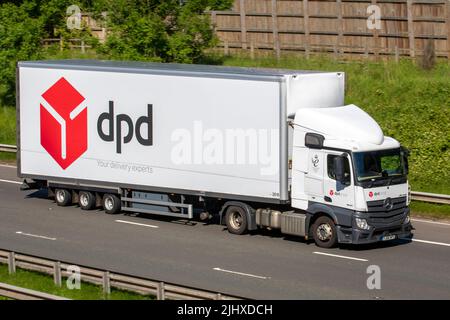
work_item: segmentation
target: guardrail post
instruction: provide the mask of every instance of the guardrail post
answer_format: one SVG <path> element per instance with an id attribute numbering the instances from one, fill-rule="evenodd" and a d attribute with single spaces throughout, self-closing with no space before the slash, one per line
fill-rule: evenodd
<path id="1" fill-rule="evenodd" d="M 61 267 L 61 263 L 58 261 L 56 262 L 54 262 L 54 275 L 53 273 L 54 278 L 54 282 L 56 286 L 61 287 L 62 283 Z"/>
<path id="2" fill-rule="evenodd" d="M 8 270 L 9 274 L 12 274 L 16 272 L 16 266 L 15 253 L 13 252 L 9 252 L 8 255 Z"/>
<path id="3" fill-rule="evenodd" d="M 164 282 L 160 282 L 159 284 L 158 282 L 157 293 L 157 300 L 165 300 L 165 293 Z"/>
<path id="4" fill-rule="evenodd" d="M 105 271 L 103 274 L 103 290 L 104 294 L 108 294 L 108 296 L 111 292 L 110 277 L 110 275 L 109 271 Z"/>

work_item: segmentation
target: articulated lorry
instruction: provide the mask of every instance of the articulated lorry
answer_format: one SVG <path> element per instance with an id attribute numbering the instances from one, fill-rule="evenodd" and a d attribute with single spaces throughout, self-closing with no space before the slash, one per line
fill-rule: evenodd
<path id="1" fill-rule="evenodd" d="M 345 73 L 240 68 L 194 65 L 76 60 L 26 61 L 17 63 L 17 110 L 18 176 L 24 179 L 23 189 L 45 188 L 60 206 L 77 204 L 83 211 L 101 207 L 109 214 L 128 212 L 168 216 L 180 219 L 209 219 L 214 216 L 235 235 L 262 228 L 278 229 L 284 234 L 313 239 L 319 247 L 332 247 L 339 243 L 360 244 L 410 237 L 412 227 L 410 221 L 407 152 L 395 139 L 385 136 L 375 120 L 355 105 L 344 105 Z"/>

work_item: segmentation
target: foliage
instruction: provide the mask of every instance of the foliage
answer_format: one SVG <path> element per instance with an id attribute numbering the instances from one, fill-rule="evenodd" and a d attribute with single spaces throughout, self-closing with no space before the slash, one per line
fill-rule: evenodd
<path id="1" fill-rule="evenodd" d="M 203 14 L 204 10 L 222 8 L 232 1 L 208 0 L 190 0 L 181 5 L 179 0 L 159 0 L 130 2 L 126 0 L 104 0 L 103 6 L 97 4 L 96 11 L 108 11 L 106 22 L 110 31 L 105 45 L 100 48 L 100 52 L 109 52 L 113 58 L 119 59 L 146 60 L 154 60 L 168 62 L 182 62 L 187 63 L 198 62 L 203 56 L 204 49 L 212 47 L 216 41 L 209 16 Z"/>

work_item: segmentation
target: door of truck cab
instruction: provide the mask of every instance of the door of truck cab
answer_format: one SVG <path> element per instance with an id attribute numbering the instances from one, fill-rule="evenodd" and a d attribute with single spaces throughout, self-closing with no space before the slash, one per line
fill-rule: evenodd
<path id="1" fill-rule="evenodd" d="M 355 205 L 355 194 L 351 166 L 351 162 L 349 156 L 345 155 L 344 163 L 346 180 L 345 182 L 340 182 L 336 180 L 334 166 L 333 162 L 335 157 L 342 155 L 342 152 L 336 151 L 328 151 L 324 153 L 324 164 L 325 168 L 323 177 L 324 177 L 323 181 L 324 191 L 323 189 L 325 203 L 343 208 L 354 209 Z"/>

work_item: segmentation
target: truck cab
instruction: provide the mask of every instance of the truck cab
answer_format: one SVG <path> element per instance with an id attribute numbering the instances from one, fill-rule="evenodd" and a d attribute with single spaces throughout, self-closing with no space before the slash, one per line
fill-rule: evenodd
<path id="1" fill-rule="evenodd" d="M 376 121 L 354 104 L 340 107 L 322 108 L 300 108 L 289 121 L 292 136 L 291 195 L 292 207 L 306 212 L 306 236 L 312 236 L 319 246 L 330 247 L 338 243 L 361 244 L 410 237 L 411 233 L 407 172 L 408 174 L 407 152 L 395 139 L 385 136 Z"/>

